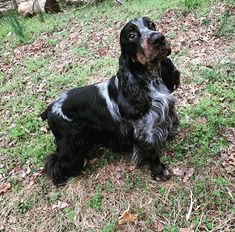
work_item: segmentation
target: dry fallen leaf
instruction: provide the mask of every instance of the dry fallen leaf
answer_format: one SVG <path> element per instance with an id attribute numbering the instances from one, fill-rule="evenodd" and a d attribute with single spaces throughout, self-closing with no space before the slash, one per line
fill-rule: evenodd
<path id="1" fill-rule="evenodd" d="M 192 175 L 193 175 L 194 171 L 194 169 L 192 168 L 188 168 L 185 172 L 184 179 L 183 177 L 183 182 L 187 182 Z"/>
<path id="2" fill-rule="evenodd" d="M 139 216 L 130 213 L 128 208 L 127 210 L 125 210 L 121 216 L 120 215 L 118 223 L 121 224 L 132 222 L 133 222 L 137 221 L 137 217 Z"/>
<path id="3" fill-rule="evenodd" d="M 172 171 L 173 175 L 182 177 L 183 178 L 183 182 L 187 182 L 192 175 L 193 175 L 194 171 L 194 169 L 192 168 L 184 168 L 176 167 L 172 169 Z"/>
<path id="4" fill-rule="evenodd" d="M 0 186 L 0 195 L 5 193 L 9 188 L 10 190 L 11 184 L 7 182 L 3 182 L 5 183 L 1 183 Z"/>
<path id="5" fill-rule="evenodd" d="M 179 232 L 192 232 L 194 231 L 190 228 L 179 228 Z"/>
<path id="6" fill-rule="evenodd" d="M 57 208 L 62 209 L 66 208 L 66 207 L 69 205 L 65 202 L 58 201 L 56 205 L 55 203 L 52 207 L 52 210 Z"/>
<path id="7" fill-rule="evenodd" d="M 121 172 L 117 172 L 116 175 L 116 179 L 119 180 L 123 177 L 122 176 Z"/>
<path id="8" fill-rule="evenodd" d="M 131 171 L 131 172 L 135 170 L 136 169 L 136 165 L 134 164 L 129 166 L 129 171 Z"/>
<path id="9" fill-rule="evenodd" d="M 184 172 L 182 168 L 176 167 L 172 169 L 172 171 L 173 175 L 178 176 L 183 176 Z"/>
<path id="10" fill-rule="evenodd" d="M 158 223 L 157 226 L 156 230 L 157 228 L 157 232 L 162 232 L 164 229 L 164 225 L 162 223 Z"/>

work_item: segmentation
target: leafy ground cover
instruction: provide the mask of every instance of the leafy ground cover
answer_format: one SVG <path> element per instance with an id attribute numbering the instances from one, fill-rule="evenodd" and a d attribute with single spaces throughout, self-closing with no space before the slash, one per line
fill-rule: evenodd
<path id="1" fill-rule="evenodd" d="M 0 107 L 1 122 L 0 142 L 0 230 L 11 231 L 155 231 L 235 231 L 235 125 L 235 72 L 234 17 L 235 9 L 231 1 L 212 1 L 182 0 L 172 1 L 155 0 L 139 1 L 126 1 L 122 6 L 113 1 L 108 1 L 96 6 L 88 6 L 68 9 L 57 15 L 43 15 L 45 23 L 38 17 L 27 19 L 18 19 L 24 34 L 23 38 L 15 35 L 6 17 L 0 19 L 0 92 L 1 96 Z M 145 15 L 151 17 L 171 41 L 173 50 L 172 58 L 182 73 L 182 83 L 180 89 L 174 94 L 178 100 L 177 106 L 181 119 L 181 133 L 171 145 L 162 159 L 170 168 L 173 174 L 171 180 L 164 183 L 151 180 L 147 167 L 136 169 L 132 163 L 128 154 L 119 154 L 101 149 L 98 156 L 91 160 L 81 176 L 71 179 L 64 188 L 56 188 L 43 174 L 43 157 L 53 150 L 50 133 L 38 116 L 48 103 L 65 89 L 103 80 L 116 73 L 120 53 L 118 39 L 121 28 L 129 19 Z M 121 223 L 119 218 L 128 208 L 134 222 Z"/>

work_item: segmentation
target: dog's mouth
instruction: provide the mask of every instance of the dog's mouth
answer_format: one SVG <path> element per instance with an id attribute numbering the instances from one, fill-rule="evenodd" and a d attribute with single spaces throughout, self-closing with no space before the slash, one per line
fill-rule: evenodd
<path id="1" fill-rule="evenodd" d="M 160 47 L 159 50 L 159 51 L 161 58 L 165 58 L 167 56 L 171 54 L 171 47 L 169 43 L 170 42 L 166 42 L 166 44 Z"/>
<path id="2" fill-rule="evenodd" d="M 171 54 L 171 48 L 167 46 L 161 46 L 158 50 L 156 54 L 156 56 L 154 56 L 151 60 L 150 58 L 149 63 L 155 63 L 159 61 L 164 58 L 165 58 L 169 55 Z"/>
<path id="3" fill-rule="evenodd" d="M 166 39 L 163 44 L 154 47 L 149 44 L 145 43 L 143 47 L 143 52 L 141 52 L 137 53 L 137 60 L 141 63 L 146 66 L 156 64 L 162 59 L 166 57 L 171 54 L 171 48 L 170 44 Z"/>
<path id="4" fill-rule="evenodd" d="M 150 60 L 149 61 L 150 63 L 154 63 L 166 57 L 171 54 L 171 48 L 170 44 L 166 39 L 164 44 L 159 46 L 153 50 L 153 54 L 154 55 L 150 56 Z"/>

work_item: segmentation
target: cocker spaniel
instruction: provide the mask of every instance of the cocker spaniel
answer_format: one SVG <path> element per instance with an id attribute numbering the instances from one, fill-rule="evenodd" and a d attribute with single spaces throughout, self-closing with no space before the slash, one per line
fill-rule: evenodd
<path id="1" fill-rule="evenodd" d="M 147 162 L 149 166 L 154 179 L 158 178 L 162 180 L 166 180 L 170 178 L 169 170 L 160 162 L 160 157 L 164 150 L 165 146 L 170 139 L 174 138 L 179 131 L 179 120 L 175 108 L 175 99 L 171 94 L 178 86 L 180 82 L 180 74 L 171 61 L 167 56 L 171 53 L 171 48 L 169 43 L 163 34 L 157 31 L 154 23 L 147 17 L 133 19 L 125 25 L 121 32 L 120 37 L 121 54 L 119 60 L 119 68 L 117 74 L 109 79 L 103 82 L 79 88 L 75 88 L 64 92 L 55 100 L 51 103 L 45 111 L 41 114 L 41 118 L 48 121 L 49 127 L 53 134 L 55 139 L 56 151 L 45 158 L 45 170 L 47 174 L 53 181 L 56 185 L 64 183 L 71 176 L 76 176 L 83 168 L 88 158 L 89 150 L 95 146 L 101 146 L 113 148 L 117 148 L 121 150 L 131 149 L 133 154 L 133 160 L 137 166 Z"/>

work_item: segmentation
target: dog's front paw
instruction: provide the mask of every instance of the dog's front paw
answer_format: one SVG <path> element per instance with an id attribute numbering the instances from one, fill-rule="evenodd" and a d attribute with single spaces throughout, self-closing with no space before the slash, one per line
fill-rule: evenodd
<path id="1" fill-rule="evenodd" d="M 166 168 L 164 164 L 160 163 L 159 165 L 153 167 L 152 165 L 151 169 L 151 173 L 154 180 L 166 181 L 170 179 L 171 178 L 170 171 Z"/>

